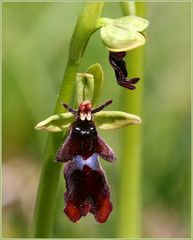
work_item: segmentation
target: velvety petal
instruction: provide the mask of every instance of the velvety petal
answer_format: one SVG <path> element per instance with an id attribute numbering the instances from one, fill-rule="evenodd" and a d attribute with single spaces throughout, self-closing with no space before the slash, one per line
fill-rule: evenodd
<path id="1" fill-rule="evenodd" d="M 64 174 L 66 180 L 66 184 L 67 190 L 65 194 L 65 199 L 66 205 L 64 211 L 69 218 L 73 222 L 77 222 L 82 216 L 86 216 L 88 212 L 91 212 L 95 217 L 98 222 L 103 223 L 106 221 L 112 210 L 112 204 L 109 199 L 110 197 L 109 186 L 106 179 L 105 174 L 100 165 L 99 162 L 93 166 L 98 166 L 95 170 L 86 164 L 80 168 L 80 165 L 77 165 L 77 160 L 74 159 L 68 163 L 65 167 Z M 93 161 L 98 161 L 95 156 Z"/>
<path id="2" fill-rule="evenodd" d="M 60 162 L 65 162 L 71 160 L 73 158 L 72 153 L 72 148 L 73 142 L 70 134 L 66 139 L 64 143 L 63 143 L 59 149 L 56 154 L 56 160 Z"/>

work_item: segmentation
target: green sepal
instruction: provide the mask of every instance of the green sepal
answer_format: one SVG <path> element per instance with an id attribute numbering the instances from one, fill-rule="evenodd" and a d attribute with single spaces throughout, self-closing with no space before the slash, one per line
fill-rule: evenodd
<path id="1" fill-rule="evenodd" d="M 94 78 L 92 74 L 86 73 L 77 73 L 76 80 L 76 92 L 77 106 L 79 106 L 82 101 L 88 100 L 92 101 L 94 89 Z"/>
<path id="2" fill-rule="evenodd" d="M 100 31 L 101 37 L 105 46 L 106 46 L 109 51 L 116 52 L 126 51 L 131 50 L 145 44 L 146 40 L 145 36 L 141 33 L 149 26 L 149 21 L 143 18 L 135 16 L 127 16 L 117 19 L 101 18 L 100 21 L 103 26 Z"/>
<path id="3" fill-rule="evenodd" d="M 107 25 L 106 27 L 101 29 L 101 36 L 104 44 L 110 52 L 117 52 L 128 51 L 141 46 L 145 44 L 145 37 L 141 34 L 135 31 L 131 30 L 126 30 L 113 25 Z"/>
<path id="4" fill-rule="evenodd" d="M 37 124 L 35 127 L 36 130 L 43 130 L 51 132 L 58 132 L 62 131 L 70 126 L 71 124 L 74 120 L 74 116 L 73 114 L 68 112 L 69 113 L 64 113 L 56 115 L 53 115 Z"/>
<path id="5" fill-rule="evenodd" d="M 100 111 L 102 112 L 95 113 L 94 116 L 94 121 L 96 125 L 99 129 L 104 129 L 106 130 L 120 128 L 130 125 L 137 125 L 141 123 L 141 120 L 139 116 L 119 111 Z M 74 118 L 73 114 L 69 113 L 61 113 L 63 114 L 55 115 L 51 116 L 43 121 L 37 124 L 35 127 L 36 130 L 43 130 L 51 132 L 59 132 L 69 127 L 74 120 Z"/>
<path id="6" fill-rule="evenodd" d="M 94 89 L 92 99 L 92 106 L 94 106 L 101 93 L 104 79 L 104 73 L 100 64 L 98 63 L 91 65 L 86 71 L 86 73 L 92 74 L 94 79 Z"/>
<path id="7" fill-rule="evenodd" d="M 119 111 L 102 111 L 95 114 L 94 115 L 94 121 L 96 125 L 99 129 L 106 129 L 104 130 L 115 129 L 125 127 L 129 125 L 136 125 L 141 124 L 142 121 L 141 121 L 140 117 L 136 115 L 123 112 Z"/>
<path id="8" fill-rule="evenodd" d="M 149 23 L 149 21 L 148 20 L 141 17 L 135 16 L 127 16 L 117 19 L 115 19 L 113 20 L 113 24 L 116 26 L 120 26 L 118 27 L 126 29 L 131 30 L 131 29 L 138 32 L 142 32 L 148 27 Z"/>

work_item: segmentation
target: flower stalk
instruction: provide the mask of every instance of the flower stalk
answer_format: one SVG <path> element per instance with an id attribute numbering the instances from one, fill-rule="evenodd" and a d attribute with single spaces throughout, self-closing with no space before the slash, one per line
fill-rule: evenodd
<path id="1" fill-rule="evenodd" d="M 57 196 L 59 185 L 61 175 L 62 165 L 54 163 L 55 158 L 55 154 L 61 143 L 63 138 L 64 134 L 60 133 L 54 134 L 50 133 L 47 142 L 44 155 L 44 159 L 39 184 L 35 211 L 34 222 L 33 237 L 37 238 L 50 237 L 52 233 Z M 56 114 L 63 112 L 62 102 L 70 102 L 75 85 L 75 79 L 87 44 L 89 39 L 94 31 L 96 30 L 98 21 L 104 4 L 103 2 L 94 2 L 92 3 L 86 3 L 84 8 L 78 19 L 70 44 L 68 60 L 66 68 L 54 112 Z"/>
<path id="2" fill-rule="evenodd" d="M 141 236 L 141 169 L 142 153 L 141 155 L 142 147 L 142 126 L 139 127 L 134 127 L 125 129 L 123 133 L 122 146 L 122 157 L 120 163 L 120 180 L 119 209 L 120 209 L 118 225 L 118 237 L 130 237 L 137 238 Z M 134 76 L 139 76 L 141 79 L 138 84 L 137 89 L 133 92 L 128 93 L 128 91 L 124 90 L 121 97 L 124 110 L 137 114 L 141 115 L 142 102 L 143 94 L 142 90 L 143 80 L 144 49 L 144 47 L 141 47 L 131 51 L 127 53 L 126 62 L 127 67 L 129 70 L 129 75 Z M 132 15 L 136 14 L 137 16 L 144 17 L 145 13 L 145 3 L 123 2 L 121 4 L 123 15 Z"/>

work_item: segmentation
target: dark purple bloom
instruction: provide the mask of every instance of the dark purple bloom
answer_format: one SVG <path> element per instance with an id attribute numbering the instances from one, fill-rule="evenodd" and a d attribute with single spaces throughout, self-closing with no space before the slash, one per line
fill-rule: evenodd
<path id="1" fill-rule="evenodd" d="M 117 83 L 121 86 L 131 90 L 134 90 L 136 87 L 133 85 L 136 83 L 141 79 L 137 77 L 135 78 L 127 79 L 127 77 L 128 73 L 127 73 L 125 61 L 122 59 L 126 56 L 126 52 L 109 52 L 109 61 L 111 65 L 114 69 L 117 81 Z"/>
<path id="2" fill-rule="evenodd" d="M 83 216 L 84 216 L 89 212 L 93 214 L 98 222 L 104 223 L 107 219 L 112 210 L 112 203 L 109 201 L 110 197 L 109 186 L 105 174 L 100 165 L 98 158 L 99 156 L 108 161 L 112 162 L 116 160 L 115 155 L 112 150 L 98 134 L 93 119 L 92 114 L 102 110 L 105 106 L 109 105 L 112 101 L 107 102 L 98 108 L 92 109 L 91 103 L 88 100 L 80 104 L 78 111 L 73 109 L 64 104 L 64 107 L 74 114 L 76 119 L 72 124 L 67 138 L 58 151 L 56 157 L 58 162 L 65 162 L 70 161 L 65 165 L 64 174 L 66 181 L 67 190 L 65 194 L 65 200 L 66 204 L 64 211 L 71 221 L 76 222 Z"/>

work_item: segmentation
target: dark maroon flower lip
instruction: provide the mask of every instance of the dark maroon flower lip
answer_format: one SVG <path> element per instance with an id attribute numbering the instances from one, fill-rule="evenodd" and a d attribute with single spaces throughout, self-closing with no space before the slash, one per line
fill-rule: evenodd
<path id="1" fill-rule="evenodd" d="M 109 187 L 105 173 L 101 167 L 98 159 L 99 156 L 108 161 L 112 162 L 116 160 L 116 157 L 113 151 L 98 134 L 93 119 L 93 115 L 112 103 L 111 99 L 104 104 L 97 108 L 93 109 L 90 101 L 85 101 L 81 103 L 77 111 L 65 104 L 62 105 L 75 116 L 75 120 L 71 125 L 69 134 L 65 141 L 61 146 L 56 155 L 57 162 L 68 162 L 65 167 L 64 172 L 64 176 L 66 180 L 66 186 L 67 190 L 64 196 L 66 205 L 64 209 L 64 212 L 72 222 L 77 222 L 81 217 L 86 216 L 89 212 L 93 214 L 99 223 L 104 223 L 108 218 L 112 210 L 112 204 L 110 201 L 110 194 Z"/>
<path id="2" fill-rule="evenodd" d="M 66 184 L 67 190 L 65 193 L 65 199 L 66 205 L 64 209 L 65 213 L 72 222 L 77 222 L 81 217 L 86 216 L 89 212 L 93 214 L 97 222 L 101 223 L 105 223 L 109 216 L 112 210 L 112 204 L 110 201 L 110 195 L 109 186 L 104 172 L 99 163 L 97 154 L 93 154 L 91 157 L 85 160 L 80 156 L 75 156 L 72 161 L 69 161 L 66 165 L 64 171 L 64 175 L 66 180 Z"/>
<path id="3" fill-rule="evenodd" d="M 126 52 L 109 52 L 109 61 L 115 72 L 116 80 L 117 78 L 117 83 L 121 86 L 128 89 L 133 90 L 137 88 L 133 85 L 136 83 L 141 79 L 137 77 L 129 79 L 127 77 L 128 75 L 125 62 L 123 59 L 126 55 Z"/>

